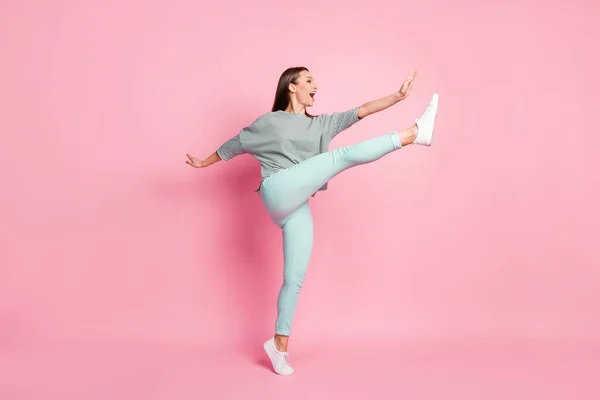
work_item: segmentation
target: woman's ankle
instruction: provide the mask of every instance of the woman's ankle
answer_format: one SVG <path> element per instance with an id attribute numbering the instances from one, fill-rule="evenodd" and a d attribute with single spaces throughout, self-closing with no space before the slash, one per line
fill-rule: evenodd
<path id="1" fill-rule="evenodd" d="M 287 352 L 287 345 L 289 337 L 287 336 L 276 334 L 274 338 L 274 341 L 276 349 L 281 352 Z"/>
<path id="2" fill-rule="evenodd" d="M 405 146 L 410 144 L 414 142 L 417 136 L 418 132 L 418 128 L 416 124 L 415 124 L 409 128 L 406 129 L 399 132 L 399 135 L 402 146 Z"/>

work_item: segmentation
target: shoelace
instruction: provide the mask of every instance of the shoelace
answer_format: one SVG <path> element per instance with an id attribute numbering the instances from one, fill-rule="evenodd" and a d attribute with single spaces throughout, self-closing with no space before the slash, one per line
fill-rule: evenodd
<path id="1" fill-rule="evenodd" d="M 282 353 L 284 354 L 281 354 L 280 362 L 280 366 L 281 368 L 286 367 L 291 367 L 287 360 L 288 354 L 286 353 Z"/>

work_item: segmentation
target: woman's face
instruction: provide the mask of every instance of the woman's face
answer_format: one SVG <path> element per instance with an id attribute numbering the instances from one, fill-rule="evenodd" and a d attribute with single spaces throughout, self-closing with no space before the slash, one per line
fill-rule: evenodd
<path id="1" fill-rule="evenodd" d="M 305 107 L 309 107 L 314 105 L 314 97 L 316 93 L 318 87 L 309 71 L 304 70 L 300 72 L 299 76 L 296 83 L 290 84 L 289 88 L 292 96 L 296 97 L 297 102 Z"/>

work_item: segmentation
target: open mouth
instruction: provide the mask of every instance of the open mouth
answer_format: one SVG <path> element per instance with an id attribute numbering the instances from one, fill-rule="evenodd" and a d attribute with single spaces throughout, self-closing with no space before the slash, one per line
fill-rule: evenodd
<path id="1" fill-rule="evenodd" d="M 317 92 L 310 92 L 309 94 L 312 99 L 314 100 L 316 93 Z"/>

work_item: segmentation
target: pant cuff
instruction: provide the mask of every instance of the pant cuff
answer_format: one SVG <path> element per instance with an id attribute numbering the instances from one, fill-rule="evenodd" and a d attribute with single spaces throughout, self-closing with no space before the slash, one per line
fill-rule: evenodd
<path id="1" fill-rule="evenodd" d="M 286 336 L 290 336 L 290 330 L 284 329 L 276 329 L 276 332 L 274 332 L 278 335 Z"/>
<path id="2" fill-rule="evenodd" d="M 401 149 L 402 147 L 400 137 L 397 131 L 391 133 L 390 136 L 395 150 Z"/>

